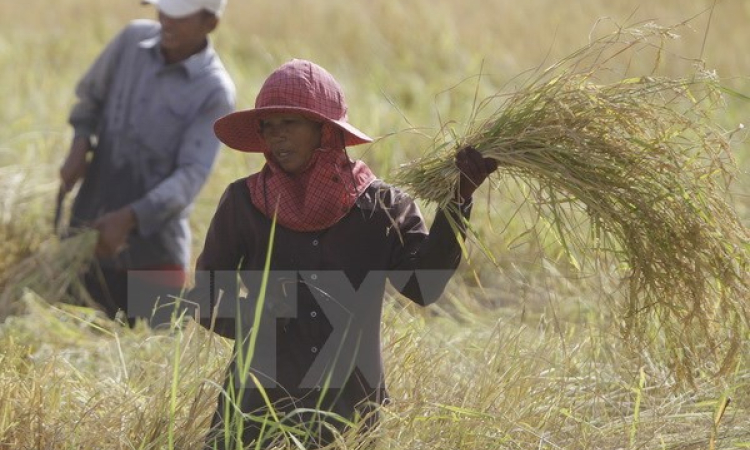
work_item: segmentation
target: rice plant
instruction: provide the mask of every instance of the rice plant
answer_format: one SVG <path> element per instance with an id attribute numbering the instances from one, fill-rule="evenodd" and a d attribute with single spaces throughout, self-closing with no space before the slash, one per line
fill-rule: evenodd
<path id="1" fill-rule="evenodd" d="M 684 77 L 664 77 L 654 73 L 618 78 L 612 66 L 624 56 L 654 58 L 657 67 L 665 40 L 675 37 L 676 28 L 645 24 L 601 37 L 535 76 L 511 94 L 501 93 L 478 104 L 476 118 L 494 106 L 487 118 L 471 123 L 464 136 L 447 129 L 437 138 L 434 151 L 400 168 L 396 178 L 418 198 L 446 207 L 452 206 L 459 174 L 452 160 L 456 149 L 469 145 L 499 162 L 497 180 L 510 180 L 530 192 L 528 205 L 544 218 L 575 266 L 592 255 L 618 268 L 625 288 L 614 306 L 624 337 L 638 349 L 664 349 L 679 379 L 692 381 L 694 368 L 703 357 L 714 362 L 714 373 L 725 374 L 732 369 L 750 323 L 748 305 L 750 282 L 746 275 L 750 262 L 750 236 L 730 204 L 727 189 L 734 172 L 730 147 L 730 134 L 719 127 L 714 118 L 721 107 L 724 91 L 715 74 L 701 68 Z"/>

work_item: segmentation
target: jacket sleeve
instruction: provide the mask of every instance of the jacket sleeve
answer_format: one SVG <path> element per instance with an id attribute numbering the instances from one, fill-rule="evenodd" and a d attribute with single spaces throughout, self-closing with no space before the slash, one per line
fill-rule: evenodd
<path id="1" fill-rule="evenodd" d="M 196 262 L 195 281 L 194 286 L 188 294 L 188 299 L 199 307 L 200 324 L 225 337 L 235 338 L 236 303 L 239 292 L 239 279 L 237 275 L 247 250 L 246 245 L 241 238 L 236 212 L 238 184 L 232 184 L 224 192 L 208 229 L 203 249 Z"/>
<path id="2" fill-rule="evenodd" d="M 68 120 L 74 131 L 75 137 L 95 135 L 99 127 L 99 121 L 102 116 L 105 102 L 107 97 L 113 75 L 117 70 L 118 64 L 122 50 L 128 39 L 129 29 L 125 28 L 107 45 L 77 84 L 75 91 L 77 101 L 72 108 Z"/>
<path id="3" fill-rule="evenodd" d="M 414 201 L 403 196 L 397 201 L 394 209 L 397 213 L 394 222 L 399 228 L 401 245 L 397 245 L 392 262 L 394 273 L 409 273 L 408 281 L 399 283 L 397 287 L 400 293 L 416 303 L 425 306 L 434 302 L 441 296 L 447 284 L 460 264 L 462 253 L 462 247 L 466 232 L 466 224 L 470 216 L 471 204 L 462 205 L 438 210 L 428 233 L 421 213 Z"/>

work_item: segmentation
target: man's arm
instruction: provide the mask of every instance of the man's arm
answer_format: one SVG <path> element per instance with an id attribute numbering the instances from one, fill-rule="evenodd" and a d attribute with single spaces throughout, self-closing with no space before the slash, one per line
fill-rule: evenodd
<path id="1" fill-rule="evenodd" d="M 213 124 L 218 118 L 231 112 L 234 107 L 233 93 L 218 89 L 212 96 L 194 122 L 188 126 L 182 138 L 177 158 L 177 166 L 174 172 L 158 184 L 144 196 L 130 205 L 135 215 L 139 233 L 145 237 L 159 230 L 164 223 L 190 206 L 206 181 L 215 160 L 220 144 L 213 132 Z"/>
<path id="2" fill-rule="evenodd" d="M 69 116 L 69 122 L 74 130 L 74 136 L 66 158 L 60 168 L 61 189 L 68 193 L 75 184 L 85 176 L 87 167 L 87 154 L 92 150 L 91 141 L 99 126 L 113 75 L 116 71 L 122 48 L 126 40 L 126 31 L 122 30 L 105 48 L 78 82 L 75 91 L 78 100 L 73 106 Z"/>
<path id="3" fill-rule="evenodd" d="M 75 92 L 78 100 L 72 108 L 68 121 L 73 128 L 76 138 L 80 136 L 90 137 L 96 134 L 113 76 L 116 72 L 123 48 L 127 40 L 127 28 L 115 37 L 105 48 L 76 85 Z"/>
<path id="4" fill-rule="evenodd" d="M 144 236 L 148 236 L 160 230 L 163 224 L 190 206 L 204 184 L 212 167 L 220 145 L 213 132 L 213 124 L 216 119 L 232 111 L 234 106 L 232 92 L 216 92 L 194 122 L 188 126 L 182 138 L 175 171 L 157 185 L 143 197 L 131 204 L 102 216 L 93 225 L 100 233 L 97 251 L 99 257 L 115 257 L 124 247 L 130 234 L 135 231 Z"/>
<path id="5" fill-rule="evenodd" d="M 81 135 L 74 138 L 71 144 L 68 155 L 60 168 L 59 173 L 61 180 L 61 189 L 68 193 L 78 181 L 84 177 L 88 166 L 87 155 L 91 150 L 90 136 Z"/>
<path id="6" fill-rule="evenodd" d="M 126 207 L 107 213 L 97 219 L 93 224 L 93 228 L 99 231 L 99 236 L 95 251 L 97 257 L 113 257 L 126 247 L 128 237 L 137 226 L 136 217 L 131 207 L 127 206 Z"/>

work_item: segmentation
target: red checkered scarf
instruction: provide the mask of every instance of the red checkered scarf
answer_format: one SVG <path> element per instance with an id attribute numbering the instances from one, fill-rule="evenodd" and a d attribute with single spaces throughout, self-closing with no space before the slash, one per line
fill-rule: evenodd
<path id="1" fill-rule="evenodd" d="M 331 227 L 345 216 L 351 209 L 359 195 L 365 190 L 376 177 L 363 161 L 351 161 L 346 154 L 339 134 L 334 132 L 332 128 L 324 123 L 321 148 L 315 151 L 307 168 L 299 175 L 290 175 L 279 167 L 268 152 L 265 153 L 266 163 L 261 171 L 249 177 L 246 182 L 251 194 L 252 203 L 268 218 L 272 218 L 276 212 L 278 223 L 286 228 L 303 232 L 319 231 Z"/>

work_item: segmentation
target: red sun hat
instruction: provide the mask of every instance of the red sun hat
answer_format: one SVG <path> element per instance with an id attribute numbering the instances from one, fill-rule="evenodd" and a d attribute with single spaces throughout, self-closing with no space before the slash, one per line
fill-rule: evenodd
<path id="1" fill-rule="evenodd" d="M 370 137 L 347 122 L 347 107 L 342 88 L 329 72 L 308 60 L 293 59 L 275 70 L 266 80 L 256 98 L 255 108 L 231 113 L 217 120 L 214 125 L 214 131 L 219 140 L 231 148 L 245 152 L 265 152 L 267 148 L 260 132 L 260 119 L 276 113 L 290 113 L 299 114 L 316 121 L 330 123 L 343 132 L 345 145 L 350 146 L 372 142 Z"/>

